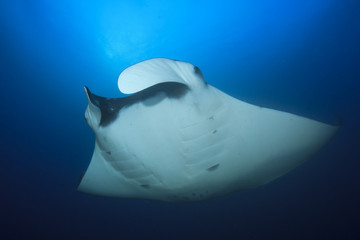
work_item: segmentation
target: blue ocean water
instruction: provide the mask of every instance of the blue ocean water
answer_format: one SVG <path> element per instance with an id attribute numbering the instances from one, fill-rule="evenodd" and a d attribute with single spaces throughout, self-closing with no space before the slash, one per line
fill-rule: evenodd
<path id="1" fill-rule="evenodd" d="M 0 5 L 0 121 L 1 125 L 0 154 L 0 239 L 270 239 L 360 239 L 359 177 L 360 165 L 360 107 L 360 46 L 360 2 L 355 0 L 318 0 L 314 1 L 258 0 L 231 1 L 227 0 L 204 1 L 124 0 L 87 1 L 1 0 Z M 165 57 L 191 62 L 202 70 L 206 81 L 227 93 L 244 101 L 255 104 L 295 113 L 333 124 L 337 123 L 334 114 L 341 116 L 344 123 L 337 135 L 322 151 L 305 164 L 276 180 L 256 189 L 238 192 L 208 201 L 185 204 L 174 204 L 151 201 L 97 197 L 76 192 L 79 176 L 88 166 L 94 146 L 94 134 L 83 119 L 87 103 L 83 88 L 85 84 L 96 94 L 108 97 L 121 97 L 117 87 L 117 77 L 123 69 L 135 63 L 152 57 Z"/>

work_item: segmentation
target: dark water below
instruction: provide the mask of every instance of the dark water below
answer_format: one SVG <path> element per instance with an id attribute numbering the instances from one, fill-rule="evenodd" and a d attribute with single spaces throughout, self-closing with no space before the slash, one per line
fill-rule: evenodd
<path id="1" fill-rule="evenodd" d="M 360 239 L 359 177 L 360 165 L 360 107 L 360 66 L 360 2 L 347 0 L 289 1 L 282 0 L 246 1 L 140 1 L 41 1 L 1 0 L 0 5 L 0 121 L 1 127 L 0 150 L 0 239 L 270 239 Z M 296 113 L 330 123 L 336 123 L 333 114 L 340 115 L 344 123 L 337 135 L 322 151 L 301 167 L 266 185 L 255 189 L 236 193 L 208 201 L 188 204 L 173 204 L 140 200 L 118 199 L 91 196 L 75 192 L 79 176 L 86 168 L 93 152 L 94 135 L 84 120 L 84 111 L 87 104 L 83 88 L 85 84 L 98 95 L 118 98 L 117 76 L 127 66 L 151 57 L 166 57 L 190 62 L 201 68 L 207 82 L 237 98 L 255 104 Z"/>

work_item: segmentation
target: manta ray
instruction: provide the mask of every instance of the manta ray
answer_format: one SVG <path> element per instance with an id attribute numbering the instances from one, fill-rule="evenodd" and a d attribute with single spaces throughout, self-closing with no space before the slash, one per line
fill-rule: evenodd
<path id="1" fill-rule="evenodd" d="M 88 103 L 85 113 L 85 119 L 96 135 L 95 147 L 91 161 L 78 186 L 78 190 L 85 193 L 104 196 L 155 200 L 171 202 L 188 202 L 205 200 L 236 191 L 253 188 L 267 183 L 281 176 L 303 163 L 322 148 L 334 135 L 339 127 L 330 125 L 290 113 L 253 105 L 234 98 L 205 82 L 201 70 L 190 63 L 163 58 L 154 58 L 136 64 L 125 69 L 118 78 L 118 87 L 121 92 L 130 95 L 120 98 L 106 98 L 95 95 L 85 86 L 85 91 Z"/>

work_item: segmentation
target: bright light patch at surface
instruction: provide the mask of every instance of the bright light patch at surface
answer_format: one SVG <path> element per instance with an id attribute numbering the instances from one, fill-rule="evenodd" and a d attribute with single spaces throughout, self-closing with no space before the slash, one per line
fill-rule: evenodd
<path id="1" fill-rule="evenodd" d="M 328 10 L 329 1 L 290 3 L 286 1 L 259 1 L 255 2 L 245 1 L 238 2 L 196 1 L 171 2 L 170 1 L 106 1 L 99 7 L 101 12 L 99 21 L 101 25 L 100 44 L 102 44 L 107 57 L 118 59 L 126 59 L 134 61 L 145 58 L 153 57 L 159 54 L 164 54 L 189 58 L 191 54 L 182 52 L 191 52 L 192 56 L 210 53 L 214 55 L 224 51 L 242 50 L 243 55 L 250 54 L 256 51 L 273 52 L 269 49 L 279 52 L 283 44 L 296 45 L 298 41 L 308 38 L 306 30 L 312 27 L 313 23 L 320 18 L 322 14 Z"/>
<path id="2" fill-rule="evenodd" d="M 258 82 L 285 81 L 285 84 L 293 79 L 293 75 L 286 75 L 287 65 L 295 66 L 297 59 L 304 58 L 304 53 L 310 53 L 323 45 L 323 41 L 316 34 L 327 25 L 326 17 L 335 11 L 334 1 L 312 1 L 290 2 L 285 0 L 267 1 L 167 1 L 163 0 L 143 1 L 117 1 L 113 0 L 97 1 L 75 1 L 65 0 L 60 2 L 46 1 L 37 1 L 30 3 L 23 1 L 17 1 L 7 5 L 1 16 L 4 34 L 3 43 L 15 46 L 5 50 L 9 60 L 19 63 L 15 57 L 21 55 L 27 63 L 24 67 L 43 76 L 45 80 L 37 82 L 62 97 L 63 88 L 73 96 L 83 97 L 77 94 L 84 84 L 93 89 L 98 89 L 100 95 L 118 96 L 119 92 L 114 88 L 117 77 L 124 68 L 143 60 L 156 57 L 164 57 L 191 62 L 202 69 L 206 80 L 234 96 L 240 93 L 235 89 L 253 88 L 259 91 Z M 50 80 L 55 74 L 62 79 L 55 84 Z M 284 83 L 276 82 L 272 86 Z M 300 81 L 309 77 L 303 76 Z M 250 95 L 257 96 L 251 91 Z"/>
<path id="3" fill-rule="evenodd" d="M 14 13 L 20 13 L 17 19 L 27 24 L 29 29 L 38 29 L 39 25 L 56 34 L 62 33 L 61 37 L 73 41 L 82 41 L 86 45 L 90 44 L 95 49 L 100 48 L 104 58 L 108 58 L 112 61 L 121 61 L 125 59 L 132 61 L 151 57 L 162 54 L 184 57 L 188 57 L 209 53 L 213 55 L 226 51 L 235 51 L 248 54 L 258 51 L 269 51 L 270 48 L 279 50 L 284 43 L 290 45 L 288 41 L 301 40 L 308 37 L 306 31 L 328 11 L 332 1 L 303 1 L 299 3 L 291 3 L 281 0 L 275 1 L 242 1 L 238 2 L 228 1 L 189 1 L 173 2 L 157 0 L 151 1 L 70 1 L 52 2 L 44 1 L 32 5 L 20 3 L 14 9 Z"/>
<path id="4" fill-rule="evenodd" d="M 104 45 L 104 50 L 109 58 L 121 58 L 121 56 L 136 56 L 140 57 L 144 52 L 144 49 L 148 49 L 156 43 L 155 40 L 158 36 L 160 31 L 162 30 L 163 22 L 161 18 L 152 10 L 155 10 L 146 4 L 142 5 L 136 2 L 122 2 L 120 1 L 105 5 L 101 20 L 103 32 L 103 39 L 101 39 Z"/>

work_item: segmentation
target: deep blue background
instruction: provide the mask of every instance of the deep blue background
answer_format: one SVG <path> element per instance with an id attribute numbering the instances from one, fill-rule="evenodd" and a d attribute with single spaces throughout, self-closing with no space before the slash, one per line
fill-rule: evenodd
<path id="1" fill-rule="evenodd" d="M 199 1 L 131 0 L 125 1 L 40 1 L 0 0 L 0 122 L 1 126 L 0 155 L 0 239 L 28 239 L 33 237 L 55 239 L 271 239 L 360 239 L 359 181 L 360 159 L 360 92 L 360 0 L 314 0 L 292 1 L 285 0 Z M 192 204 L 173 204 L 140 200 L 116 199 L 90 196 L 76 192 L 78 177 L 86 168 L 91 158 L 95 137 L 84 121 L 84 111 L 87 104 L 83 89 L 84 84 L 99 95 L 110 97 L 121 96 L 117 89 L 117 75 L 127 66 L 152 57 L 167 57 L 191 62 L 201 68 L 207 82 L 240 99 L 251 103 L 288 111 L 334 124 L 333 113 L 343 117 L 344 124 L 331 143 L 307 163 L 275 181 L 256 189 L 231 194 L 217 199 Z"/>

